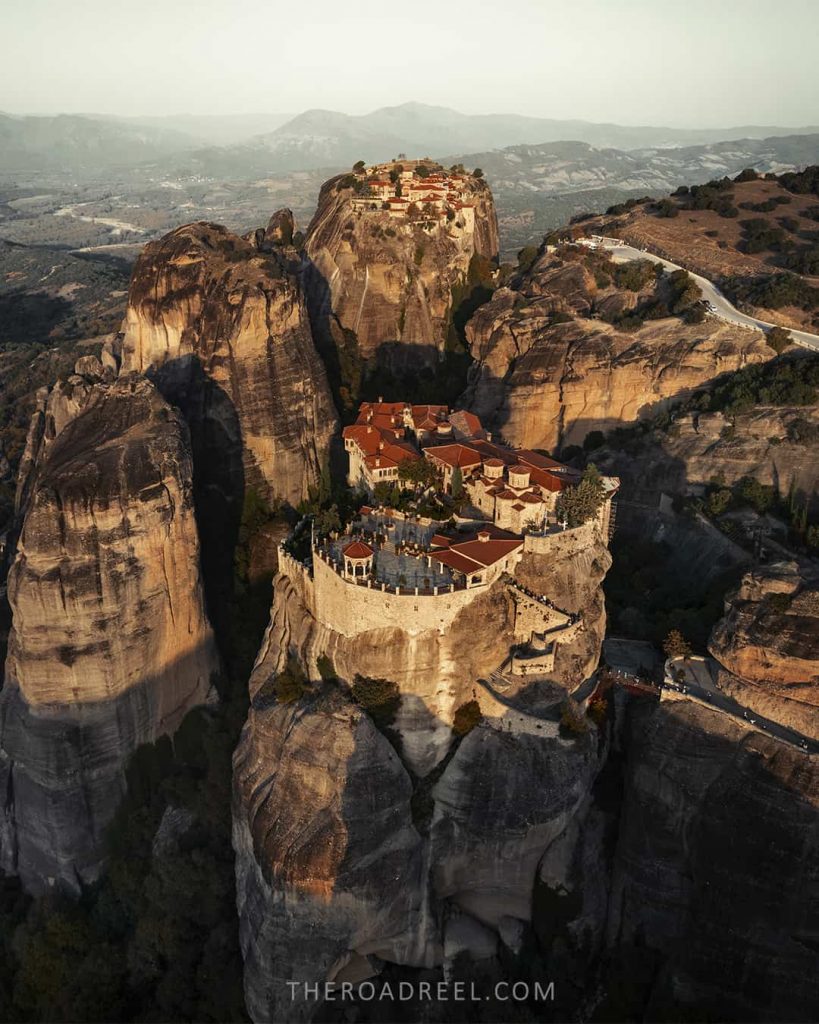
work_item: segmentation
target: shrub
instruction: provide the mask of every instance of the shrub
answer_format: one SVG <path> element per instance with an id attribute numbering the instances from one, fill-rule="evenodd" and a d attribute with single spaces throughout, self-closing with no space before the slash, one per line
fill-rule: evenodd
<path id="1" fill-rule="evenodd" d="M 780 592 L 767 595 L 767 604 L 772 610 L 782 615 L 787 612 L 792 602 L 792 595 Z"/>
<path id="2" fill-rule="evenodd" d="M 691 656 L 692 652 L 691 646 L 682 634 L 678 629 L 672 629 L 666 637 L 663 643 L 663 650 L 668 658 L 687 658 Z"/>
<path id="3" fill-rule="evenodd" d="M 483 717 L 480 706 L 476 700 L 471 700 L 457 707 L 453 719 L 452 731 L 455 735 L 461 737 L 466 735 L 470 732 L 479 724 Z"/>
<path id="4" fill-rule="evenodd" d="M 483 170 L 480 168 L 475 168 L 473 172 L 473 177 L 477 179 L 483 178 L 484 174 Z"/>
<path id="5" fill-rule="evenodd" d="M 656 273 L 655 264 L 648 260 L 636 260 L 614 266 L 613 274 L 615 283 L 619 288 L 637 292 L 656 280 Z"/>
<path id="6" fill-rule="evenodd" d="M 368 713 L 378 728 L 382 729 L 390 727 L 394 720 L 401 702 L 401 698 L 398 686 L 394 681 L 381 678 L 371 678 L 357 675 L 353 683 L 352 692 L 353 699 Z"/>
<path id="7" fill-rule="evenodd" d="M 288 704 L 300 699 L 306 689 L 306 677 L 298 661 L 291 654 L 288 658 L 285 668 L 275 677 L 273 688 L 277 701 L 282 704 Z"/>
<path id="8" fill-rule="evenodd" d="M 778 326 L 770 329 L 767 333 L 765 337 L 766 342 L 777 354 L 781 354 L 792 342 L 792 338 L 790 332 Z"/>
<path id="9" fill-rule="evenodd" d="M 679 216 L 679 208 L 670 198 L 663 198 L 657 205 L 657 213 L 659 217 L 672 218 Z"/>

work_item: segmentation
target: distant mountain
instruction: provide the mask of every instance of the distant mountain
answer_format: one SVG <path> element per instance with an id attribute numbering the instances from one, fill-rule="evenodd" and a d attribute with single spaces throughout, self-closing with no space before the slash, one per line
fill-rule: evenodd
<path id="1" fill-rule="evenodd" d="M 726 175 L 733 176 L 748 166 L 760 172 L 778 172 L 819 162 L 819 133 L 755 139 L 747 139 L 676 148 L 645 148 L 626 151 L 610 148 L 598 148 L 582 142 L 559 142 L 533 146 L 524 145 L 442 157 L 444 164 L 460 163 L 483 170 L 495 197 L 505 258 L 543 235 L 547 230 L 567 222 L 578 213 L 601 213 L 608 207 L 630 197 L 667 194 L 681 184 L 695 184 Z"/>
<path id="2" fill-rule="evenodd" d="M 60 115 L 52 117 L 17 117 L 0 114 L 0 172 L 31 173 L 50 171 L 87 172 L 158 161 L 196 146 L 196 140 L 177 131 L 144 125 L 131 125 L 121 122 L 74 115 Z"/>
<path id="3" fill-rule="evenodd" d="M 326 110 L 311 110 L 299 115 L 275 130 L 252 140 L 250 148 L 260 153 L 267 152 L 271 170 L 290 170 L 320 166 L 347 166 L 358 158 L 370 161 L 386 159 L 400 152 L 427 155 L 464 150 L 496 149 L 513 145 L 533 145 L 566 140 L 584 142 L 594 146 L 622 149 L 676 147 L 747 138 L 761 138 L 794 134 L 794 129 L 748 126 L 738 128 L 693 130 L 658 127 L 632 127 L 571 120 L 558 120 L 502 114 L 466 115 L 447 108 L 410 103 L 401 106 L 382 108 L 365 115 L 353 116 Z M 819 127 L 799 130 L 804 133 L 819 132 Z"/>
<path id="4" fill-rule="evenodd" d="M 335 170 L 348 167 L 357 160 L 377 161 L 405 152 L 412 155 L 493 151 L 512 146 L 536 147 L 568 140 L 604 150 L 660 150 L 744 139 L 759 139 L 795 135 L 794 129 L 747 126 L 739 128 L 690 130 L 655 127 L 634 127 L 503 114 L 468 115 L 443 107 L 409 103 L 354 116 L 328 110 L 309 110 L 280 123 L 287 115 L 177 115 L 118 119 L 98 116 L 14 117 L 0 114 L 0 172 L 67 171 L 76 175 L 125 168 L 138 172 L 140 165 L 155 165 L 158 173 L 179 174 L 194 173 L 247 180 L 267 174 L 321 168 Z M 819 128 L 805 128 L 799 134 L 818 133 Z M 659 167 L 663 154 L 658 152 L 655 161 Z"/>
<path id="5" fill-rule="evenodd" d="M 295 116 L 291 113 L 238 114 L 222 115 L 193 115 L 189 114 L 148 117 L 134 117 L 117 119 L 126 124 L 154 128 L 183 133 L 202 146 L 230 146 L 245 142 L 253 136 L 269 133 L 291 120 Z"/>
<path id="6" fill-rule="evenodd" d="M 671 148 L 644 148 L 627 151 L 613 148 L 598 148 L 582 142 L 559 142 L 533 146 L 522 145 L 441 158 L 445 164 L 458 162 L 470 167 L 481 166 L 494 190 L 516 191 L 523 195 L 539 192 L 565 192 L 598 188 L 640 189 L 650 192 L 666 192 L 683 183 L 698 183 L 716 177 L 735 174 L 749 166 L 760 172 L 775 172 L 819 161 L 819 133 L 720 142 L 706 145 Z"/>

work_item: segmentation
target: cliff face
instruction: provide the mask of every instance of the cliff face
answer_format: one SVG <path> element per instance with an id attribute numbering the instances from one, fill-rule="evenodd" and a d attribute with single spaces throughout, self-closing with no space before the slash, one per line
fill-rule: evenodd
<path id="1" fill-rule="evenodd" d="M 641 1019 L 811 1020 L 819 997 L 815 960 L 816 907 L 819 896 L 819 829 L 819 772 L 814 758 L 726 716 L 685 700 L 659 704 L 650 714 L 635 716 L 610 903 L 609 942 L 623 950 L 628 975 L 652 963 L 654 971 L 648 1005 L 640 1008 Z"/>
<path id="2" fill-rule="evenodd" d="M 686 493 L 690 485 L 707 485 L 716 478 L 729 487 L 748 475 L 766 486 L 773 486 L 784 496 L 793 488 L 797 493 L 812 494 L 816 480 L 816 459 L 813 441 L 799 438 L 799 429 L 819 428 L 819 409 L 812 407 L 763 407 L 729 417 L 720 412 L 677 415 L 672 434 L 656 431 L 630 445 L 627 452 L 606 449 L 594 457 L 597 465 L 621 477 L 623 489 L 634 495 L 647 492 Z"/>
<path id="3" fill-rule="evenodd" d="M 726 596 L 725 617 L 714 627 L 708 649 L 726 671 L 720 675 L 720 686 L 743 703 L 814 738 L 819 737 L 819 577 L 794 563 L 781 563 L 747 571 L 738 587 Z"/>
<path id="4" fill-rule="evenodd" d="M 503 287 L 471 318 L 466 330 L 474 361 L 465 401 L 486 423 L 500 431 L 513 444 L 552 450 L 559 445 L 580 443 L 591 430 L 605 430 L 634 421 L 661 408 L 666 401 L 719 375 L 773 355 L 760 336 L 713 320 L 691 325 L 676 317 L 645 321 L 637 331 L 619 330 L 599 317 L 621 314 L 638 303 L 639 294 L 598 286 L 591 270 L 580 261 L 567 262 L 558 254 L 546 254 L 537 261 L 517 292 Z"/>
<path id="5" fill-rule="evenodd" d="M 218 661 L 204 606 L 192 493 L 190 441 L 187 426 L 147 380 L 127 376 L 109 384 L 76 375 L 42 398 L 29 435 L 27 471 L 21 481 L 23 524 L 7 585 L 13 619 L 0 704 L 0 790 L 5 794 L 0 841 L 3 868 L 19 873 L 27 887 L 36 890 L 56 882 L 72 887 L 94 880 L 101 866 L 103 834 L 124 790 L 124 765 L 135 747 L 174 730 L 188 709 L 210 698 Z"/>
<path id="6" fill-rule="evenodd" d="M 292 1005 L 286 981 L 356 980 L 376 974 L 385 963 L 410 967 L 442 965 L 463 950 L 488 957 L 504 943 L 516 949 L 533 915 L 533 891 L 556 894 L 589 886 L 575 908 L 577 928 L 592 945 L 602 938 L 605 896 L 599 888 L 601 848 L 586 850 L 592 783 L 600 765 L 594 729 L 570 738 L 558 730 L 565 689 L 583 679 L 597 661 L 605 622 L 599 584 L 609 562 L 604 545 L 585 533 L 576 546 L 550 556 L 529 553 L 519 567 L 521 584 L 547 591 L 556 604 L 584 612 L 584 628 L 559 651 L 551 683 L 514 682 L 499 693 L 490 679 L 516 637 L 513 593 L 501 581 L 476 596 L 444 629 L 413 630 L 411 611 L 406 629 L 362 627 L 355 636 L 343 635 L 318 618 L 314 581 L 291 567 L 275 581 L 271 621 L 251 680 L 252 708 L 234 759 L 234 839 L 248 1009 L 255 1020 L 310 1017 L 314 1004 Z M 356 703 L 349 689 L 358 675 L 396 683 L 401 701 L 388 728 Z M 271 686 L 293 656 L 312 682 L 304 696 L 289 705 L 276 703 Z M 462 738 L 453 728 L 457 709 L 474 699 L 484 713 L 480 724 Z M 330 657 L 337 678 L 320 683 L 320 658 Z"/>
<path id="7" fill-rule="evenodd" d="M 497 222 L 490 188 L 483 182 L 473 178 L 463 187 L 472 206 L 468 219 L 463 212 L 425 227 L 408 216 L 393 218 L 386 211 L 354 208 L 354 190 L 339 186 L 343 179 L 334 178 L 321 187 L 317 211 L 307 231 L 306 254 L 310 262 L 306 278 L 312 321 L 318 343 L 328 352 L 337 352 L 341 365 L 359 359 L 395 372 L 434 366 L 445 348 L 453 310 L 453 288 L 463 296 L 468 293 L 467 277 L 471 259 L 476 255 L 494 259 L 498 252 Z"/>
<path id="8" fill-rule="evenodd" d="M 257 232 L 249 242 L 214 224 L 189 224 L 146 246 L 134 268 L 122 343 L 122 369 L 150 374 L 163 394 L 182 409 L 191 427 L 198 488 L 214 486 L 229 497 L 242 494 L 242 487 L 253 487 L 269 500 L 277 497 L 297 504 L 318 479 L 322 460 L 337 424 L 323 364 L 316 353 L 300 288 L 290 268 L 295 253 L 285 247 L 287 216 L 274 215 L 268 232 Z"/>

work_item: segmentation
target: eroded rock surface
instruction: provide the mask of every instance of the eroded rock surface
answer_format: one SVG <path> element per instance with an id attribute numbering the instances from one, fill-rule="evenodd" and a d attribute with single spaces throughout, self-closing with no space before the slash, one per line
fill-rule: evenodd
<path id="1" fill-rule="evenodd" d="M 761 336 L 714 320 L 688 324 L 676 316 L 647 321 L 636 331 L 619 330 L 599 317 L 624 312 L 639 302 L 640 294 L 598 286 L 591 270 L 579 261 L 565 262 L 560 255 L 546 253 L 537 261 L 517 291 L 499 288 L 490 301 L 479 309 L 466 327 L 474 363 L 465 400 L 484 422 L 502 432 L 507 441 L 517 445 L 552 450 L 561 445 L 581 443 L 592 430 L 608 430 L 661 410 L 666 402 L 726 372 L 772 357 Z"/>
<path id="2" fill-rule="evenodd" d="M 324 351 L 340 353 L 336 358 L 344 366 L 361 359 L 394 372 L 417 371 L 421 366 L 434 367 L 445 349 L 455 301 L 471 289 L 466 280 L 473 255 L 494 259 L 498 252 L 497 222 L 491 192 L 485 182 L 472 178 L 463 186 L 471 206 L 468 219 L 462 211 L 427 228 L 408 217 L 394 218 L 381 209 L 354 209 L 352 188 L 340 187 L 343 178 L 333 178 L 321 188 L 317 209 L 306 236 L 306 253 L 310 263 L 307 278 L 312 320 L 317 339 Z"/>
<path id="3" fill-rule="evenodd" d="M 300 288 L 291 269 L 296 254 L 283 245 L 292 239 L 292 217 L 283 212 L 273 217 L 261 249 L 217 224 L 201 223 L 187 225 L 146 246 L 134 268 L 122 344 L 122 369 L 150 374 L 164 395 L 182 409 L 191 427 L 198 487 L 216 486 L 230 499 L 251 486 L 269 500 L 280 498 L 297 504 L 317 480 L 337 421 L 323 365 L 316 353 Z"/>
<path id="4" fill-rule="evenodd" d="M 559 725 L 566 689 L 580 682 L 598 660 L 605 619 L 599 586 L 609 562 L 605 547 L 591 527 L 571 541 L 569 531 L 551 554 L 528 552 L 518 567 L 522 584 L 588 616 L 556 657 L 553 682 L 518 681 L 500 693 L 486 681 L 507 655 L 518 622 L 513 591 L 502 580 L 481 591 L 440 626 L 416 629 L 409 596 L 406 628 L 350 627 L 340 612 L 336 629 L 318 558 L 314 578 L 289 561 L 275 582 L 271 621 L 251 681 L 252 709 L 234 760 L 234 837 L 248 1007 L 255 1020 L 313 1013 L 315 1006 L 292 1007 L 287 980 L 356 979 L 373 976 L 387 963 L 404 967 L 439 966 L 461 953 L 490 956 L 502 943 L 517 949 L 533 918 L 533 893 L 580 892 L 586 874 L 600 878 L 603 848 L 586 843 L 593 816 L 589 794 L 600 766 L 597 733 L 590 727 L 576 735 L 565 735 Z M 390 726 L 380 724 L 353 701 L 350 689 L 358 675 L 397 684 L 401 700 Z M 587 901 L 578 896 L 576 915 L 588 942 L 603 939 L 606 894 L 590 882 Z M 274 680 L 295 657 L 311 682 L 305 695 L 284 706 L 274 700 Z M 454 730 L 458 708 L 472 699 L 480 705 L 484 718 L 464 737 Z M 336 678 L 318 682 L 330 659 Z"/>
<path id="5" fill-rule="evenodd" d="M 686 700 L 660 704 L 651 714 L 635 716 L 610 904 L 609 943 L 623 950 L 627 971 L 636 976 L 636 956 L 642 966 L 653 964 L 653 981 L 644 1019 L 811 1020 L 819 997 L 819 984 L 814 966 L 819 885 L 819 771 L 814 758 L 722 714 Z"/>
<path id="6" fill-rule="evenodd" d="M 100 871 L 104 833 L 124 790 L 124 764 L 137 745 L 174 730 L 188 709 L 209 699 L 219 663 L 204 606 L 192 488 L 190 440 L 185 423 L 147 380 L 128 376 L 109 384 L 77 376 L 45 395 L 31 425 L 24 482 L 23 524 L 7 586 L 13 619 L 0 704 L 0 790 L 5 794 L 0 843 L 3 868 L 19 873 L 27 887 L 37 890 L 55 882 L 73 887 L 93 880 Z"/>
<path id="7" fill-rule="evenodd" d="M 726 596 L 725 615 L 711 632 L 709 650 L 725 671 L 720 674 L 719 686 L 743 704 L 808 736 L 819 739 L 819 573 L 790 562 L 750 570 L 743 577 L 739 586 Z"/>

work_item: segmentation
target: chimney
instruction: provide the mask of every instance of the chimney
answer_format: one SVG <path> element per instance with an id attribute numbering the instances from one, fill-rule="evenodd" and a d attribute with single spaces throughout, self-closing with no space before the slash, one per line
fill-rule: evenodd
<path id="1" fill-rule="evenodd" d="M 382 395 L 379 395 L 378 399 L 378 403 L 380 404 L 383 403 L 384 400 Z"/>
<path id="2" fill-rule="evenodd" d="M 478 533 L 478 540 L 483 543 L 487 543 L 490 539 L 490 535 L 488 531 L 483 530 Z"/>
<path id="3" fill-rule="evenodd" d="M 376 467 L 380 467 L 381 465 L 381 461 L 380 457 L 376 457 L 375 462 Z"/>

